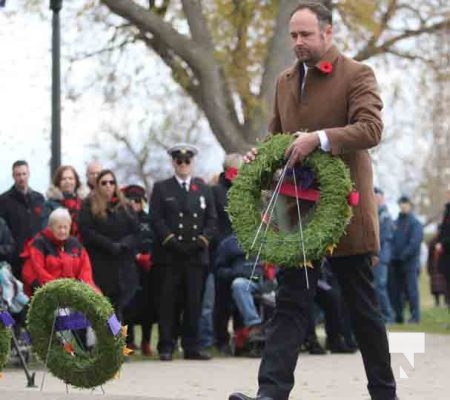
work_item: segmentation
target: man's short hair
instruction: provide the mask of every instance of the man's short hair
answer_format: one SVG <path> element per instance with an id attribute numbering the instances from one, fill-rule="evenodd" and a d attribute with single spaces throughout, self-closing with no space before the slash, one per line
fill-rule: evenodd
<path id="1" fill-rule="evenodd" d="M 410 197 L 406 195 L 402 195 L 398 200 L 398 204 L 408 204 L 412 205 L 412 201 Z"/>
<path id="2" fill-rule="evenodd" d="M 290 19 L 298 11 L 304 9 L 308 9 L 316 15 L 319 23 L 320 28 L 323 30 L 327 24 L 332 25 L 332 19 L 331 2 L 324 0 L 301 0 L 298 4 L 293 10 L 290 15 Z"/>
<path id="3" fill-rule="evenodd" d="M 24 160 L 19 160 L 15 161 L 12 165 L 12 170 L 13 170 L 18 167 L 24 166 L 28 167 L 28 163 Z"/>

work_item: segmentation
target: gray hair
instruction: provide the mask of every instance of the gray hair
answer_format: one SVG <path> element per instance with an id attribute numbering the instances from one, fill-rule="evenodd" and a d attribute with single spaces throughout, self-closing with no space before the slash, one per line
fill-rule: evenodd
<path id="1" fill-rule="evenodd" d="M 70 224 L 72 221 L 72 219 L 68 210 L 65 208 L 59 207 L 61 208 L 57 208 L 50 213 L 48 221 L 48 226 L 52 226 L 55 222 L 62 220 L 68 221 Z"/>
<path id="2" fill-rule="evenodd" d="M 233 167 L 238 169 L 241 165 L 243 160 L 243 156 L 241 154 L 237 153 L 231 153 L 226 155 L 224 161 L 223 165 L 223 169 L 231 168 Z"/>

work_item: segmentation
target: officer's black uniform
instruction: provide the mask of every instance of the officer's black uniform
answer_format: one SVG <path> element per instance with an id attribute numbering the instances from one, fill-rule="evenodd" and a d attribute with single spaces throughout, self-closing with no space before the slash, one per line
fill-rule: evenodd
<path id="1" fill-rule="evenodd" d="M 175 177 L 156 183 L 154 187 L 150 204 L 152 209 L 152 226 L 156 236 L 154 251 L 153 255 L 155 264 L 160 266 L 162 275 L 161 292 L 159 314 L 159 338 L 158 349 L 160 356 L 171 356 L 174 349 L 174 328 L 177 315 L 176 309 L 181 305 L 182 321 L 181 329 L 182 343 L 185 358 L 194 358 L 198 355 L 197 334 L 202 302 L 202 290 L 205 270 L 209 261 L 208 252 L 209 241 L 214 234 L 216 222 L 216 213 L 210 188 L 199 179 L 192 178 L 188 191 L 181 186 Z"/>

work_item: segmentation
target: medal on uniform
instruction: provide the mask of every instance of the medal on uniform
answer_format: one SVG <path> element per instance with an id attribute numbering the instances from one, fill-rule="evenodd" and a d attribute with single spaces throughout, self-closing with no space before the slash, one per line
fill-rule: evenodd
<path id="1" fill-rule="evenodd" d="M 205 198 L 204 196 L 200 196 L 199 201 L 200 199 L 200 208 L 202 209 L 206 209 L 206 203 Z"/>

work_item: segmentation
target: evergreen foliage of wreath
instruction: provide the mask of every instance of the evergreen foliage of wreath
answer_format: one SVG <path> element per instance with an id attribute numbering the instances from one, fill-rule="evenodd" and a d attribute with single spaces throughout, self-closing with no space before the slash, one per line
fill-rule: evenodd
<path id="1" fill-rule="evenodd" d="M 9 353 L 10 349 L 12 336 L 10 328 L 6 327 L 0 320 L 0 373 L 8 360 Z"/>
<path id="2" fill-rule="evenodd" d="M 27 324 L 32 342 L 33 349 L 40 359 L 45 362 L 49 351 L 47 365 L 50 372 L 68 384 L 82 388 L 91 388 L 101 385 L 116 376 L 124 360 L 123 350 L 125 346 L 123 335 L 114 336 L 108 324 L 108 320 L 114 312 L 112 307 L 107 298 L 101 295 L 84 283 L 73 279 L 61 279 L 50 282 L 37 290 L 32 298 L 27 318 Z M 90 322 L 96 335 L 97 343 L 90 351 L 76 350 L 72 353 L 68 351 L 61 341 L 54 333 L 49 350 L 49 346 L 56 309 L 66 308 L 83 313 Z"/>
<path id="3" fill-rule="evenodd" d="M 348 203 L 347 198 L 352 189 L 352 183 L 348 169 L 341 159 L 319 150 L 314 152 L 304 160 L 303 165 L 312 168 L 318 181 L 320 192 L 320 198 L 307 225 L 303 227 L 303 234 L 305 257 L 302 250 L 301 241 L 299 232 L 276 231 L 269 226 L 266 237 L 262 232 L 258 237 L 253 247 L 251 247 L 262 218 L 261 201 L 261 190 L 268 189 L 273 178 L 274 172 L 285 164 L 284 155 L 287 148 L 295 139 L 294 135 L 278 134 L 258 146 L 258 155 L 254 161 L 242 166 L 228 194 L 229 201 L 228 210 L 233 228 L 242 247 L 249 255 L 255 257 L 261 248 L 260 260 L 284 267 L 302 267 L 307 259 L 306 265 L 310 265 L 311 261 L 319 260 L 325 255 L 331 253 L 343 234 L 352 214 L 352 210 Z"/>

